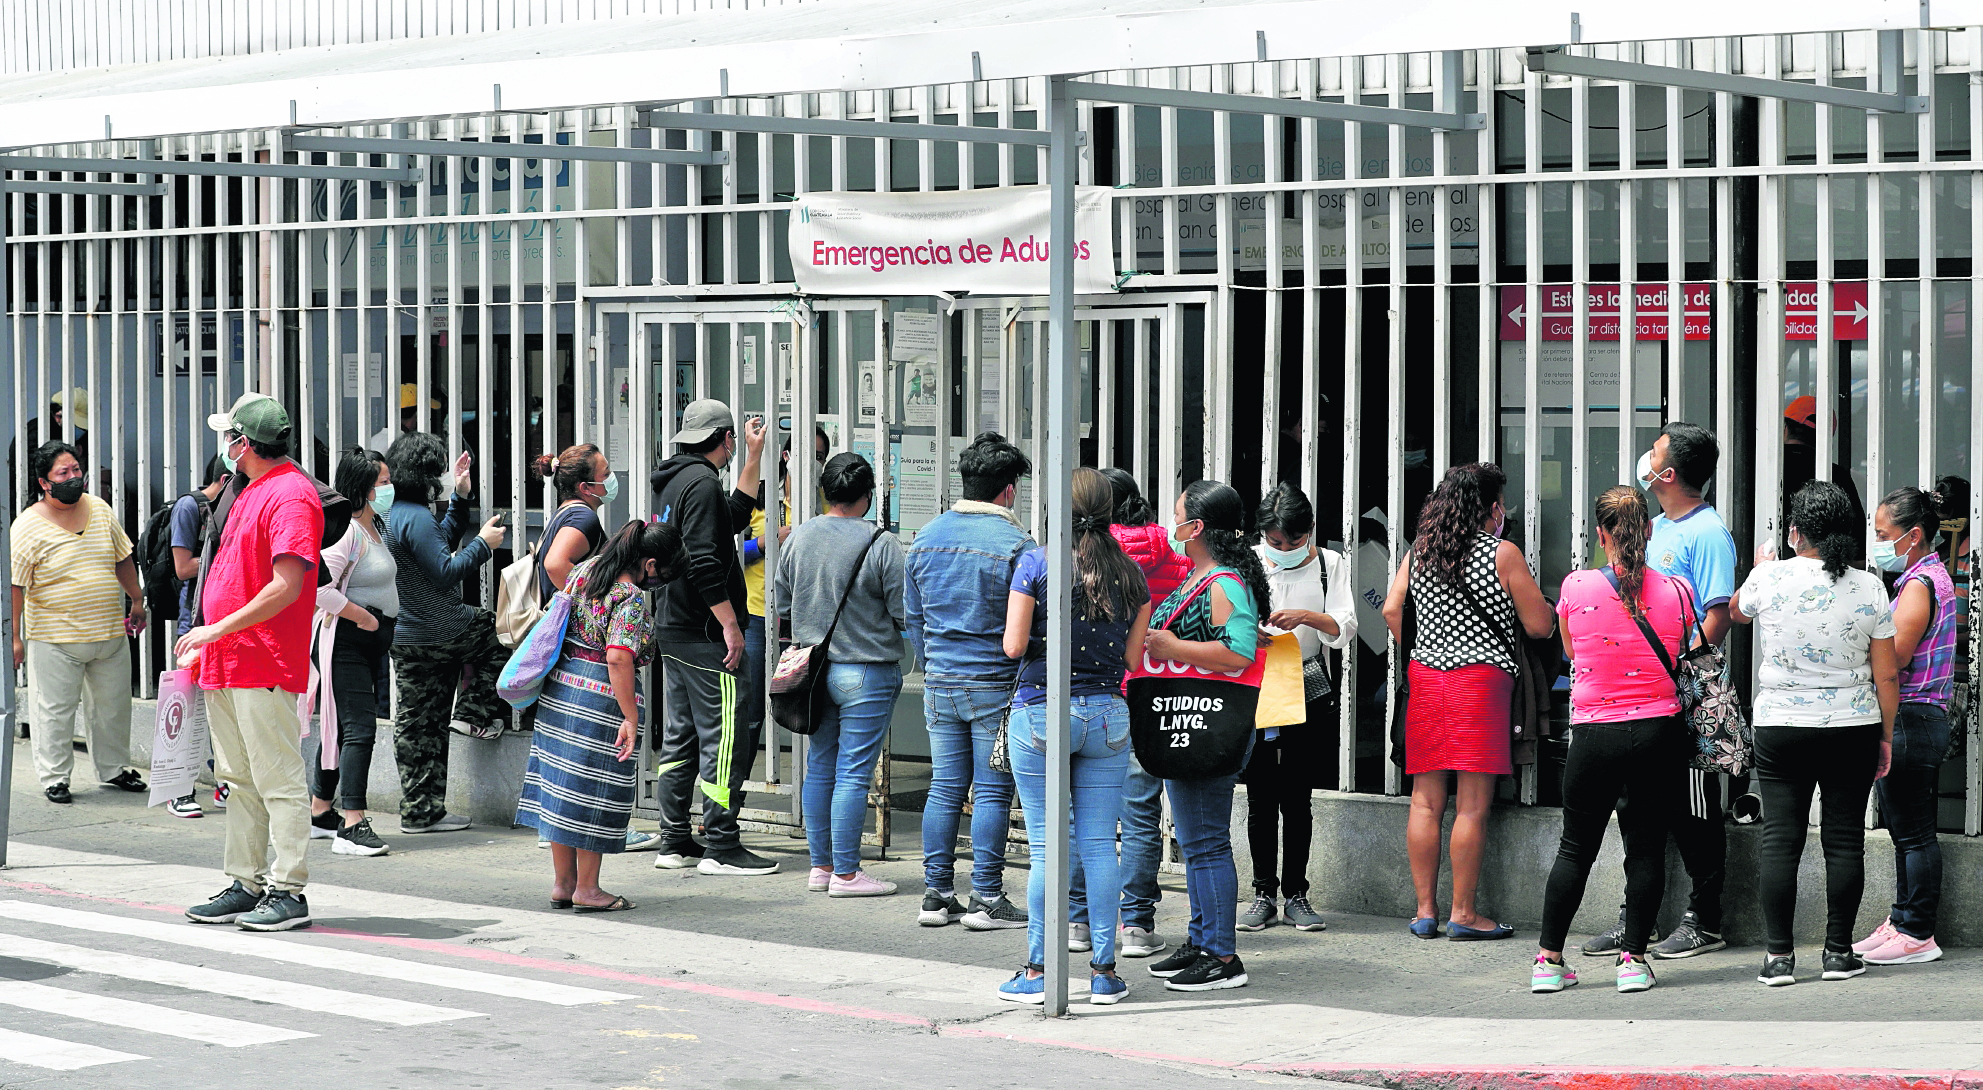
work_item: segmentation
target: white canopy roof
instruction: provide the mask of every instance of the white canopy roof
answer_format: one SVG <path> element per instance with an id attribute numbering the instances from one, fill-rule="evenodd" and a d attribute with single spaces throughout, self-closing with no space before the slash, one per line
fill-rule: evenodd
<path id="1" fill-rule="evenodd" d="M 975 77 L 1002 78 L 1259 60 L 1262 33 L 1269 59 L 1551 44 L 1567 40 L 1573 9 L 1580 13 L 1585 42 L 1920 26 L 1927 5 L 1915 0 L 1664 0 L 1656 5 L 1637 0 L 1420 0 L 1374 4 L 1366 0 L 1308 0 L 1264 4 L 1233 0 L 832 0 L 815 5 L 613 20 L 445 38 L 389 41 L 0 78 L 0 139 L 16 147 L 88 141 L 111 134 L 124 138 L 276 127 L 291 123 L 323 125 L 484 112 L 495 109 L 497 85 L 506 111 L 717 97 L 874 88 L 968 81 Z M 1932 0 L 1934 26 L 1983 24 L 1983 0 Z"/>

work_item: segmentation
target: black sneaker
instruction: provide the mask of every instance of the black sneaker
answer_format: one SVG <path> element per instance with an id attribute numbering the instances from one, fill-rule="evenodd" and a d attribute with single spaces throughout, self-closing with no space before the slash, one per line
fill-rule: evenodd
<path id="1" fill-rule="evenodd" d="M 141 792 L 147 790 L 147 784 L 138 773 L 130 769 L 126 769 L 110 780 L 105 781 L 105 786 L 114 787 L 127 792 Z"/>
<path id="2" fill-rule="evenodd" d="M 243 916 L 257 908 L 262 899 L 261 895 L 248 891 L 238 880 L 208 903 L 188 909 L 185 913 L 186 918 L 195 923 L 218 924 L 235 923 Z"/>
<path id="3" fill-rule="evenodd" d="M 1843 981 L 1862 974 L 1866 971 L 1866 964 L 1862 956 L 1850 950 L 1836 952 L 1828 948 L 1823 951 L 1822 962 L 1822 979 L 1828 981 Z"/>
<path id="4" fill-rule="evenodd" d="M 368 817 L 351 826 L 341 827 L 333 838 L 332 853 L 368 857 L 388 854 L 388 846 L 375 834 Z"/>
<path id="5" fill-rule="evenodd" d="M 679 844 L 662 843 L 657 849 L 657 855 L 653 866 L 657 869 L 694 869 L 707 852 L 702 844 L 691 839 L 685 843 Z"/>
<path id="6" fill-rule="evenodd" d="M 1625 915 L 1622 905 L 1617 922 L 1613 927 L 1589 940 L 1580 947 L 1581 953 L 1587 956 L 1614 956 L 1623 951 L 1622 943 L 1625 927 Z M 1648 935 L 1648 947 L 1658 939 L 1656 929 Z"/>
<path id="7" fill-rule="evenodd" d="M 240 916 L 236 922 L 242 929 L 265 932 L 283 931 L 310 926 L 311 922 L 306 898 L 298 893 L 270 890 L 252 911 Z"/>
<path id="8" fill-rule="evenodd" d="M 1241 959 L 1235 955 L 1229 962 L 1205 953 L 1192 965 L 1166 980 L 1165 986 L 1168 990 L 1187 991 L 1205 991 L 1244 987 L 1249 981 Z"/>
<path id="9" fill-rule="evenodd" d="M 962 919 L 964 928 L 975 931 L 1024 928 L 1029 924 L 1029 918 L 1026 911 L 1012 902 L 1011 898 L 1001 895 L 989 903 L 973 895 L 969 910 Z"/>
<path id="10" fill-rule="evenodd" d="M 65 782 L 59 782 L 48 787 L 44 791 L 45 796 L 50 802 L 64 805 L 73 803 L 73 797 L 69 785 Z"/>
<path id="11" fill-rule="evenodd" d="M 927 889 L 918 916 L 919 925 L 927 927 L 941 927 L 961 919 L 966 913 L 964 906 L 951 894 L 945 894 L 933 889 Z"/>
<path id="12" fill-rule="evenodd" d="M 1148 966 L 1148 972 L 1153 976 L 1161 979 L 1173 977 L 1195 964 L 1199 959 L 1205 955 L 1203 950 L 1186 942 L 1181 944 L 1167 957 Z"/>
<path id="13" fill-rule="evenodd" d="M 778 871 L 780 864 L 776 861 L 766 859 L 740 846 L 710 852 L 703 857 L 696 866 L 698 872 L 708 875 L 768 875 Z"/>
<path id="14" fill-rule="evenodd" d="M 1684 914 L 1682 922 L 1664 940 L 1649 948 L 1648 952 L 1653 959 L 1681 959 L 1724 949 L 1727 945 L 1722 935 L 1701 928 L 1695 913 L 1690 910 Z"/>
<path id="15" fill-rule="evenodd" d="M 327 810 L 311 817 L 309 839 L 334 839 L 342 825 L 340 816 L 336 810 Z"/>
<path id="16" fill-rule="evenodd" d="M 1763 969 L 1757 978 L 1758 982 L 1773 987 L 1787 986 L 1795 983 L 1794 969 L 1795 965 L 1794 955 L 1766 955 Z"/>

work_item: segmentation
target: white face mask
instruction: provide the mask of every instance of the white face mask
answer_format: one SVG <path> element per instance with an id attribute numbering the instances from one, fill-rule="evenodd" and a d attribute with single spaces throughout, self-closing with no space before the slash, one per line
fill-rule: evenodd
<path id="1" fill-rule="evenodd" d="M 1636 468 L 1636 479 L 1644 486 L 1649 486 L 1655 483 L 1667 483 L 1674 479 L 1674 472 L 1670 466 L 1655 476 L 1652 466 L 1652 451 L 1647 451 L 1640 456 Z"/>

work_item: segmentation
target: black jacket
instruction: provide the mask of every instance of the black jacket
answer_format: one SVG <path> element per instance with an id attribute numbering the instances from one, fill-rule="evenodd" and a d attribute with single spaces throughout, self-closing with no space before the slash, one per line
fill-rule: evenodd
<path id="1" fill-rule="evenodd" d="M 747 617 L 747 598 L 737 546 L 738 535 L 748 528 L 754 501 L 741 491 L 726 495 L 714 465 L 700 454 L 680 453 L 664 462 L 651 475 L 659 521 L 675 526 L 681 532 L 687 563 L 684 573 L 661 590 L 655 611 L 656 637 L 662 641 L 722 643 L 722 628 L 710 609 L 727 598 L 741 627 Z"/>

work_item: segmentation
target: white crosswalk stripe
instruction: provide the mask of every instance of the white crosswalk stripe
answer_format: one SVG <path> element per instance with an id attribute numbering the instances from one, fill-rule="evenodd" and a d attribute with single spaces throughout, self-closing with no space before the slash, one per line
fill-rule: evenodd
<path id="1" fill-rule="evenodd" d="M 257 1024 L 83 992 L 72 991 L 26 981 L 0 980 L 0 1004 L 127 1028 L 132 1028 L 229 1047 L 271 1043 L 316 1036 L 308 1032 Z"/>
<path id="2" fill-rule="evenodd" d="M 395 1025 L 419 1025 L 482 1015 L 471 1012 L 269 978 L 265 978 L 0 933 L 0 955 L 42 961 L 74 969 L 280 1005 Z"/>
<path id="3" fill-rule="evenodd" d="M 0 1028 L 0 1061 L 10 1061 L 51 1070 L 66 1071 L 99 1065 L 147 1058 L 142 1056 L 86 1044 L 69 1042 L 8 1029 Z"/>
<path id="4" fill-rule="evenodd" d="M 188 923 L 170 924 L 15 900 L 0 902 L 0 917 L 181 945 L 423 985 L 565 1006 L 635 999 L 634 995 L 389 958 L 309 943 L 259 936 Z"/>

